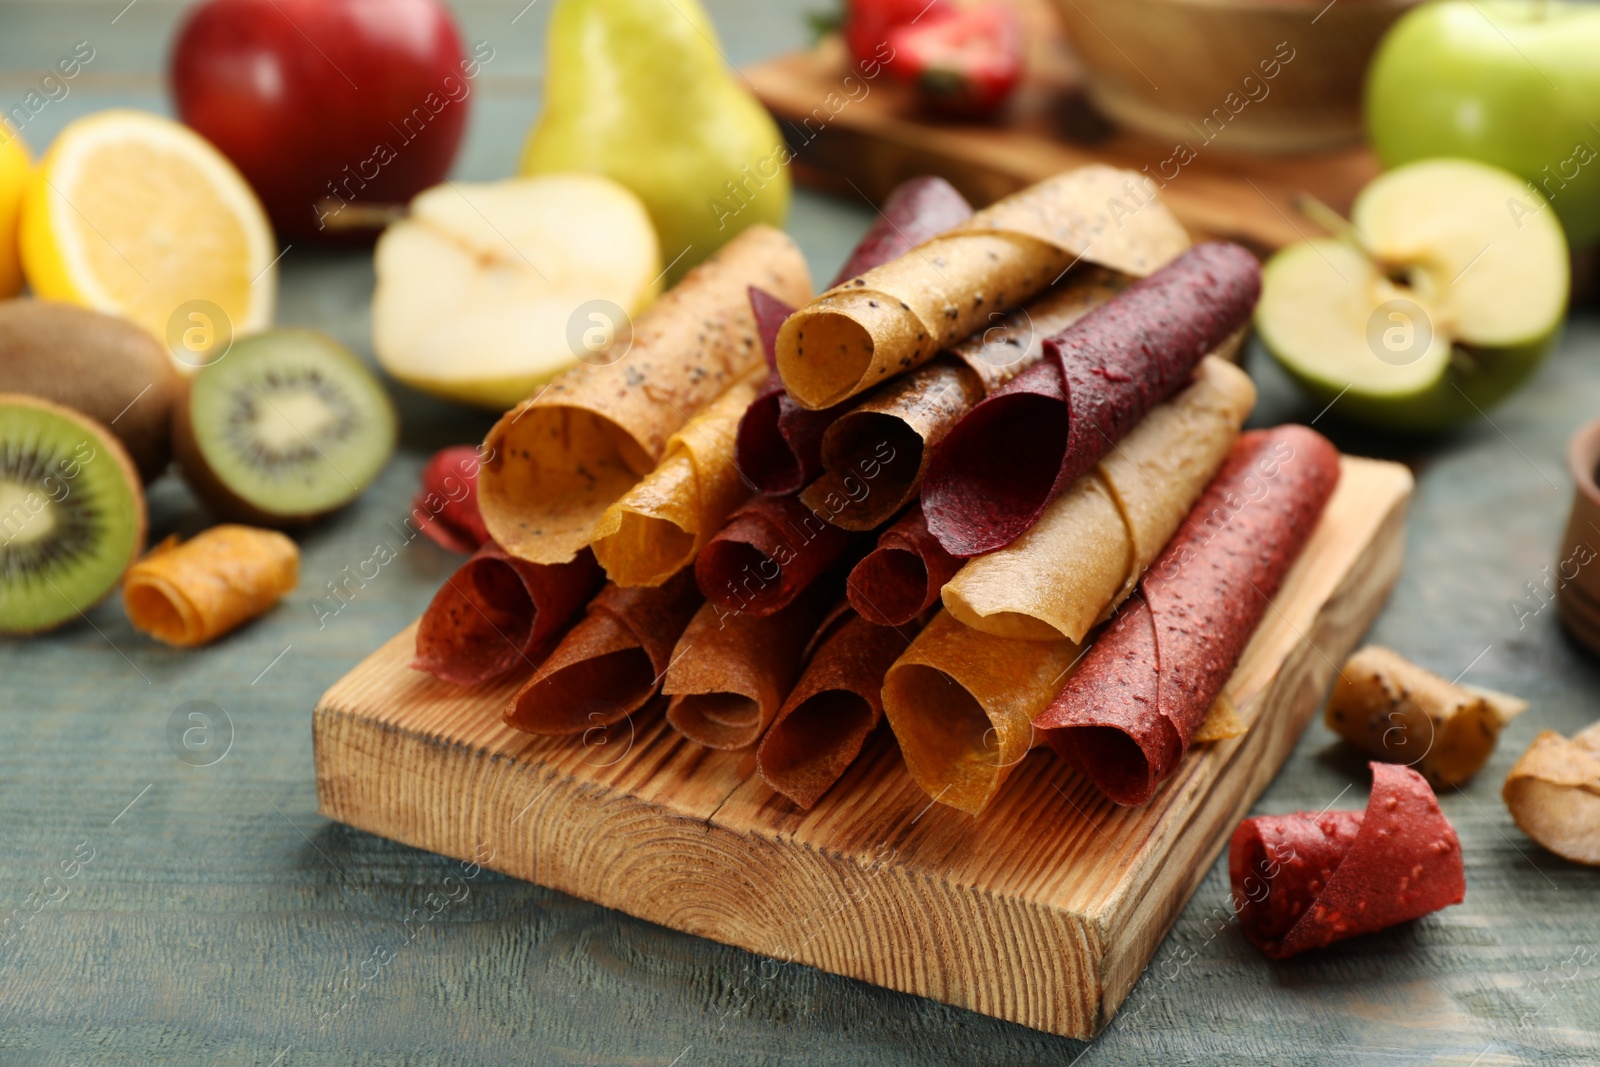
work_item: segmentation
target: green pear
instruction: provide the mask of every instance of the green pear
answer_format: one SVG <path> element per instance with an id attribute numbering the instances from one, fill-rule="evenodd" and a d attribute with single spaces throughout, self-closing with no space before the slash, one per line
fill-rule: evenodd
<path id="1" fill-rule="evenodd" d="M 523 175 L 568 171 L 601 173 L 631 190 L 643 201 L 655 226 L 671 282 L 752 224 L 783 225 L 791 193 L 787 164 L 792 156 L 771 116 L 726 67 L 714 28 L 698 0 L 559 0 L 550 20 L 544 112 L 525 144 L 520 166 Z"/>

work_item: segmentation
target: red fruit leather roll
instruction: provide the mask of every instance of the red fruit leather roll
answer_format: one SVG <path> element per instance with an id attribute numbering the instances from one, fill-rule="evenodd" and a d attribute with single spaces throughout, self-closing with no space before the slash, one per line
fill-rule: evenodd
<path id="1" fill-rule="evenodd" d="M 847 586 L 850 605 L 869 623 L 884 627 L 904 626 L 939 601 L 942 588 L 961 567 L 962 561 L 945 551 L 928 529 L 920 506 L 913 506 L 908 512 L 880 535 L 876 545 L 850 572 Z"/>
<path id="2" fill-rule="evenodd" d="M 808 411 L 790 400 L 775 366 L 776 331 L 794 309 L 753 286 L 750 297 L 760 339 L 771 373 L 740 423 L 736 448 L 739 468 L 756 488 L 767 495 L 789 495 L 797 492 L 822 473 L 821 445 L 824 432 L 841 413 L 852 406 L 849 402 L 819 411 Z M 894 258 L 972 216 L 972 207 L 947 181 L 936 177 L 918 177 L 899 185 L 885 202 L 880 220 L 866 233 L 829 287 L 838 285 Z"/>
<path id="3" fill-rule="evenodd" d="M 490 541 L 477 502 L 477 475 L 480 465 L 479 451 L 476 446 L 462 445 L 445 448 L 432 457 L 422 472 L 419 491 L 413 502 L 412 517 L 417 518 L 419 531 L 447 550 L 470 555 Z"/>
<path id="4" fill-rule="evenodd" d="M 521 664 L 534 665 L 539 654 L 600 586 L 603 575 L 591 552 L 585 550 L 568 563 L 549 565 L 517 560 L 490 541 L 457 570 L 440 589 L 419 621 L 412 667 L 460 685 L 476 685 L 495 679 Z"/>
<path id="5" fill-rule="evenodd" d="M 837 605 L 817 632 L 807 666 L 763 738 L 757 753 L 757 767 L 766 783 L 805 810 L 809 808 L 844 775 L 883 716 L 882 689 L 887 670 L 907 648 L 913 632 L 870 623 L 847 604 Z"/>
<path id="6" fill-rule="evenodd" d="M 830 524 L 823 515 L 813 511 L 792 497 L 761 497 L 743 506 L 730 517 L 728 523 L 704 546 L 695 562 L 694 573 L 705 598 L 727 610 L 765 616 L 783 609 L 842 556 L 858 536 Z"/>
<path id="7" fill-rule="evenodd" d="M 1182 526 L 1141 580 L 1138 594 L 1114 617 L 1055 700 L 1033 722 L 1052 746 L 1118 804 L 1143 804 L 1179 764 L 1194 734 L 1229 677 L 1287 573 L 1312 532 L 1339 478 L 1338 453 L 1326 439 L 1306 427 L 1288 425 L 1242 435 Z"/>
<path id="8" fill-rule="evenodd" d="M 621 587 L 609 582 L 590 604 L 586 616 L 570 630 L 504 710 L 506 724 L 531 733 L 561 735 L 613 724 L 645 706 L 659 689 L 676 642 L 703 601 L 688 567 L 660 586 Z"/>
<path id="9" fill-rule="evenodd" d="M 1410 767 L 1372 762 L 1373 787 L 1366 810 L 1260 816 L 1243 821 L 1231 837 L 1229 870 L 1235 906 L 1244 935 L 1268 956 L 1278 959 L 1411 920 L 1465 900 L 1463 860 L 1459 841 L 1425 779 Z"/>
<path id="10" fill-rule="evenodd" d="M 1155 405 L 1187 381 L 1197 362 L 1246 324 L 1260 292 L 1260 267 L 1252 255 L 1237 244 L 1209 243 L 1193 247 L 1046 342 L 1044 358 L 974 407 L 936 447 L 924 479 L 922 501 L 930 529 L 950 553 L 965 558 L 1006 546 L 1032 526 L 1052 500 L 1102 458 Z"/>

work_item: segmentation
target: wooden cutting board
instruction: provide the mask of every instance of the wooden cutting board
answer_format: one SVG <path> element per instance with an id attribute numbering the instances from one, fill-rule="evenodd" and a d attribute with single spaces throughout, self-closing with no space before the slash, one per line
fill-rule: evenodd
<path id="1" fill-rule="evenodd" d="M 1109 163 L 1162 177 L 1161 197 L 1198 239 L 1233 239 L 1262 254 L 1323 231 L 1295 212 L 1295 194 L 1306 192 L 1346 215 L 1357 192 L 1379 172 L 1376 158 L 1363 146 L 1316 155 L 1276 156 L 1230 152 L 1225 129 L 1208 142 L 1203 129 L 1186 142 L 1194 159 L 1174 155 L 1177 146 L 1113 128 L 1091 110 L 1081 90 L 1081 73 L 1054 14 L 1041 3 L 1020 4 L 1028 25 L 1028 72 L 1003 120 L 993 124 L 941 123 L 919 116 L 911 90 L 880 70 L 871 79 L 851 64 L 839 39 L 828 38 L 815 50 L 785 55 L 742 71 L 746 81 L 776 117 L 794 156 L 792 170 L 802 182 L 880 204 L 898 183 L 921 174 L 941 174 L 979 207 L 1057 173 L 1093 162 Z M 1249 121 L 1247 109 L 1235 121 Z"/>
<path id="2" fill-rule="evenodd" d="M 1116 808 L 1047 750 L 1036 750 L 1017 767 L 992 807 L 977 819 L 931 803 L 907 774 L 891 736 L 880 732 L 841 782 L 808 814 L 774 793 L 754 774 L 753 753 L 714 752 L 686 741 L 665 726 L 658 706 L 610 729 L 572 738 L 537 738 L 503 727 L 499 712 L 521 680 L 467 691 L 409 669 L 415 626 L 396 636 L 327 692 L 314 711 L 314 739 L 320 809 L 328 817 L 410 845 L 488 866 L 672 928 L 746 948 L 767 958 L 763 974 L 795 961 L 1064 1035 L 1089 1038 L 1110 1020 L 1236 824 L 1275 775 L 1326 692 L 1335 670 L 1376 616 L 1400 572 L 1411 475 L 1400 465 L 1346 457 L 1340 488 L 1225 690 L 1250 729 L 1241 737 L 1194 749 L 1162 792 L 1141 809 Z M 756 991 L 735 989 L 735 1011 Z"/>

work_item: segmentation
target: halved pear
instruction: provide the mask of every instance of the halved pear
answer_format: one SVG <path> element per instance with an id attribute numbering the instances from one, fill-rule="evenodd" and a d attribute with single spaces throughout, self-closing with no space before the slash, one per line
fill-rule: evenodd
<path id="1" fill-rule="evenodd" d="M 603 310 L 612 306 L 631 317 L 655 297 L 661 268 L 658 240 L 640 199 L 616 182 L 591 174 L 559 174 L 481 184 L 449 182 L 420 193 L 412 202 L 409 217 L 390 226 L 377 243 L 372 328 L 373 346 L 380 365 L 397 378 L 419 390 L 497 410 L 507 409 L 588 354 L 598 324 L 603 332 L 622 326 Z M 592 322 L 584 308 L 603 309 Z"/>
<path id="2" fill-rule="evenodd" d="M 1282 250 L 1264 267 L 1262 296 L 1254 320 L 1265 347 L 1307 391 L 1336 405 L 1338 417 L 1382 427 L 1413 431 L 1436 431 L 1472 417 L 1510 393 L 1532 374 L 1556 335 L 1568 303 L 1569 265 L 1564 234 L 1552 210 L 1527 184 L 1505 170 L 1466 160 L 1434 159 L 1402 167 L 1377 177 L 1356 197 L 1349 236 L 1303 242 Z"/>

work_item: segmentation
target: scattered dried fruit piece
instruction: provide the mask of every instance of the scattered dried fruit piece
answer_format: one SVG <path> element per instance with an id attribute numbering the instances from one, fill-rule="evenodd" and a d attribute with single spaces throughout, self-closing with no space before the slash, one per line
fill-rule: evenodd
<path id="1" fill-rule="evenodd" d="M 477 504 L 477 477 L 480 464 L 479 451 L 475 446 L 461 445 L 440 450 L 430 460 L 422 472 L 419 492 L 414 500 L 412 513 L 419 521 L 419 530 L 440 546 L 454 552 L 473 553 L 490 541 Z"/>
<path id="2" fill-rule="evenodd" d="M 134 627 L 167 644 L 183 647 L 203 645 L 263 614 L 298 584 L 299 554 L 295 541 L 275 531 L 230 524 L 213 527 L 180 544 L 177 535 L 169 536 L 129 569 L 124 582 L 123 598 L 127 614 Z"/>
<path id="3" fill-rule="evenodd" d="M 1600 866 L 1600 722 L 1567 739 L 1553 731 L 1542 731 L 1514 765 L 1504 784 L 1502 795 L 1517 825 L 1543 847 L 1573 862 Z"/>
<path id="4" fill-rule="evenodd" d="M 1460 842 L 1424 779 L 1410 768 L 1373 762 L 1374 783 L 1366 810 L 1260 816 L 1243 821 L 1231 837 L 1229 870 L 1235 906 L 1244 935 L 1267 955 L 1277 960 L 1361 934 L 1381 930 L 1463 901 L 1466 892 Z"/>
<path id="5" fill-rule="evenodd" d="M 1414 767 L 1435 787 L 1463 784 L 1476 774 L 1492 754 L 1503 725 L 1527 708 L 1527 702 L 1508 695 L 1456 685 L 1386 648 L 1370 645 L 1353 654 L 1343 666 L 1324 714 L 1327 727 L 1378 759 Z"/>

